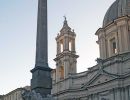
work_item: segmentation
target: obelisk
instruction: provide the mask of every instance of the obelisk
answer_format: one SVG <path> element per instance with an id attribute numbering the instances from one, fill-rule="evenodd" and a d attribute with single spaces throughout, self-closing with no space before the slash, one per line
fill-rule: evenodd
<path id="1" fill-rule="evenodd" d="M 47 23 L 47 0 L 39 0 L 38 3 L 38 12 L 37 29 L 37 34 L 36 51 L 36 55 L 35 68 L 31 70 L 32 74 L 31 84 L 31 88 L 33 91 L 34 89 L 36 93 L 40 93 L 42 97 L 46 97 L 47 95 L 51 93 L 51 83 L 52 85 L 51 78 L 51 73 L 50 75 L 51 70 L 48 65 L 48 40 Z"/>

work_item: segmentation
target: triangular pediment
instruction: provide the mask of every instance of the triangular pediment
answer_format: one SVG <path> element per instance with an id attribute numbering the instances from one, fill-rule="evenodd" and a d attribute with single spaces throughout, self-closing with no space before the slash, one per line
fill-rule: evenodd
<path id="1" fill-rule="evenodd" d="M 116 77 L 110 74 L 103 71 L 99 71 L 91 80 L 84 85 L 84 87 L 89 87 L 94 86 L 108 82 L 116 78 Z"/>
<path id="2" fill-rule="evenodd" d="M 107 82 L 114 79 L 114 78 L 108 75 L 104 74 L 101 74 L 97 76 L 89 85 L 90 86 L 98 85 L 99 84 Z"/>

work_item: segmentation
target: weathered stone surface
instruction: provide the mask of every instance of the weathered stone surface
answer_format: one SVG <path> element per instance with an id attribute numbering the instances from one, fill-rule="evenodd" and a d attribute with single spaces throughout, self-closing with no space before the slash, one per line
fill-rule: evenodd
<path id="1" fill-rule="evenodd" d="M 130 15 L 130 0 L 116 0 L 110 8 L 107 13 L 105 21 L 106 21 L 105 26 L 97 30 L 96 35 L 98 35 L 98 39 L 97 43 L 99 44 L 100 57 L 97 61 L 97 65 L 91 67 L 86 71 L 80 73 L 70 74 L 69 73 L 68 77 L 60 78 L 59 77 L 63 71 L 58 69 L 59 67 L 60 69 L 60 65 L 64 65 L 64 64 L 67 66 L 64 68 L 71 67 L 67 64 L 65 64 L 68 60 L 61 60 L 62 57 L 65 56 L 64 53 L 65 49 L 61 54 L 56 55 L 57 59 L 56 65 L 59 66 L 54 70 L 52 71 L 53 83 L 52 93 L 53 97 L 57 99 L 58 100 L 130 100 Z M 65 32 L 70 33 L 64 29 L 60 31 L 64 32 L 60 41 L 64 36 Z M 63 72 L 67 72 L 71 70 L 71 69 L 67 70 L 66 68 Z M 60 46 L 58 41 L 56 45 Z M 69 64 L 72 64 L 70 60 L 69 59 Z M 70 59 L 72 57 L 71 56 L 67 57 Z M 66 44 L 64 48 L 68 47 Z M 60 37 L 60 34 L 58 34 L 58 37 Z M 57 48 L 59 54 L 59 48 Z M 85 64 L 84 67 L 88 67 Z M 61 79 L 58 82 L 57 79 Z M 59 71 L 58 75 L 56 72 L 58 72 Z M 108 23 L 111 22 L 112 20 L 112 23 Z M 55 39 L 58 40 L 58 38 Z M 87 59 L 86 62 L 87 64 Z"/>
<path id="2" fill-rule="evenodd" d="M 47 96 L 48 97 L 44 98 L 39 94 L 41 93 L 37 93 L 34 91 L 27 91 L 22 94 L 23 100 L 54 100 L 51 95 L 47 95 Z"/>
<path id="3" fill-rule="evenodd" d="M 36 57 L 35 68 L 31 70 L 32 74 L 31 85 L 31 89 L 36 91 L 36 93 L 41 93 L 39 94 L 43 97 L 45 97 L 49 94 L 51 94 L 51 83 L 52 85 L 51 77 L 51 73 L 50 75 L 51 70 L 48 65 L 48 38 L 47 34 L 48 36 L 47 29 L 47 0 L 39 0 L 38 9 L 38 14 L 37 31 L 37 36 L 36 53 Z"/>
<path id="4" fill-rule="evenodd" d="M 38 4 L 38 12 L 37 27 L 37 37 L 36 52 L 36 66 L 44 67 L 48 67 L 48 40 L 47 25 L 47 0 L 37 0 L 39 1 Z"/>

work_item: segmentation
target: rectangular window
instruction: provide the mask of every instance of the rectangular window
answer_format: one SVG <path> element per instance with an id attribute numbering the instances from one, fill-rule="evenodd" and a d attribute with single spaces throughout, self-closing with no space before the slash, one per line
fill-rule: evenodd
<path id="1" fill-rule="evenodd" d="M 112 46 L 113 44 L 113 52 L 114 54 L 117 53 L 116 42 L 113 42 Z"/>
<path id="2" fill-rule="evenodd" d="M 112 55 L 117 53 L 117 46 L 115 38 L 113 38 L 110 40 L 110 44 L 111 50 Z"/>

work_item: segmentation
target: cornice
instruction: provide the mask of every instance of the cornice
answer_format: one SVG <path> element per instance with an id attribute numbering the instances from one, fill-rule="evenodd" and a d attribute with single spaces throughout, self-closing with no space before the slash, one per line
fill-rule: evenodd
<path id="1" fill-rule="evenodd" d="M 26 89 L 24 88 L 18 88 L 2 96 L 4 97 L 12 94 L 18 91 L 26 91 Z"/>
<path id="2" fill-rule="evenodd" d="M 76 54 L 71 52 L 70 50 L 69 52 L 67 51 L 68 52 L 63 51 L 62 53 L 58 54 L 54 60 L 55 61 L 57 61 L 65 56 L 70 56 L 74 58 L 78 58 L 79 56 L 80 55 L 76 55 Z"/>
<path id="3" fill-rule="evenodd" d="M 102 28 L 106 30 L 108 28 L 109 28 L 114 25 L 117 25 L 118 22 L 123 20 L 127 20 L 130 19 L 130 16 L 126 15 L 126 16 L 119 17 L 108 24 L 104 27 Z"/>

